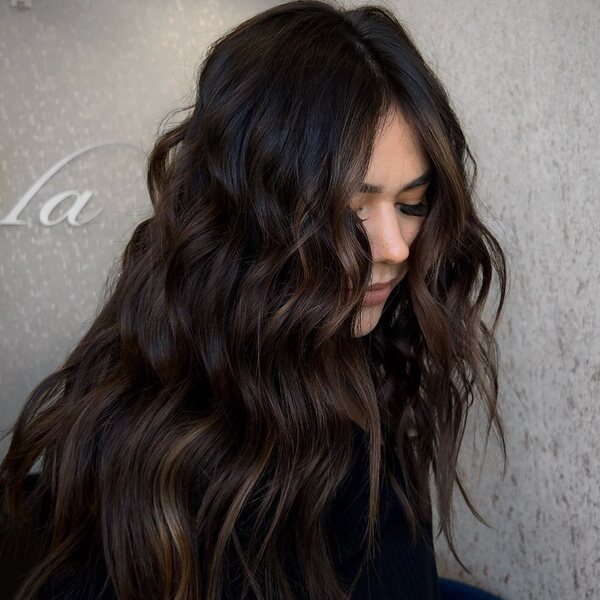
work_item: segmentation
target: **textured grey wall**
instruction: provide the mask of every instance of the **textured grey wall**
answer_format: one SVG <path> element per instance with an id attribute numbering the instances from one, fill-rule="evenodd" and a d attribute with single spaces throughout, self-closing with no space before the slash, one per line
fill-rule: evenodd
<path id="1" fill-rule="evenodd" d="M 566 2 L 559 0 L 481 3 L 476 0 L 397 2 L 398 12 L 404 17 L 456 101 L 481 168 L 479 196 L 497 218 L 496 230 L 506 239 L 512 274 L 510 295 L 499 339 L 502 354 L 501 409 L 506 424 L 509 459 L 508 477 L 499 481 L 498 454 L 491 440 L 487 460 L 483 460 L 482 436 L 467 435 L 462 463 L 478 507 L 494 528 L 489 529 L 475 521 L 462 502 L 457 502 L 457 533 L 472 577 L 464 574 L 440 540 L 437 547 L 441 571 L 488 587 L 510 598 L 600 599 L 600 343 L 599 339 L 600 249 L 600 153 L 597 146 L 600 140 L 600 3 L 593 1 Z"/>
<path id="2" fill-rule="evenodd" d="M 600 7 L 596 1 L 535 0 L 528 2 L 481 3 L 476 0 L 386 2 L 406 23 L 450 91 L 480 166 L 479 197 L 488 210 L 484 215 L 505 246 L 510 260 L 511 289 L 499 338 L 502 355 L 501 410 L 506 426 L 509 455 L 508 476 L 501 482 L 497 446 L 492 438 L 485 456 L 482 438 L 483 414 L 472 413 L 461 462 L 473 499 L 493 528 L 483 526 L 456 499 L 458 552 L 474 574 L 463 573 L 440 538 L 436 541 L 440 573 L 484 586 L 506 598 L 600 599 L 600 442 L 600 354 L 598 305 L 600 237 L 599 178 Z M 141 168 L 161 117 L 194 86 L 194 68 L 209 43 L 229 26 L 276 2 L 150 1 L 145 2 L 33 0 L 33 9 L 19 11 L 4 0 L 0 6 L 0 220 L 6 221 L 28 190 L 32 198 L 16 218 L 25 224 L 0 225 L 0 428 L 10 426 L 30 389 L 57 364 L 89 323 L 110 264 L 134 226 L 149 209 Z M 45 224 L 61 216 L 77 200 L 85 205 L 74 219 L 88 224 Z M 128 144 L 96 147 L 79 154 L 61 166 L 57 163 L 91 146 L 113 142 Z M 76 192 L 50 211 L 52 199 L 69 190 Z M 40 180 L 54 166 L 56 173 Z M 34 195 L 33 184 L 44 184 Z"/>

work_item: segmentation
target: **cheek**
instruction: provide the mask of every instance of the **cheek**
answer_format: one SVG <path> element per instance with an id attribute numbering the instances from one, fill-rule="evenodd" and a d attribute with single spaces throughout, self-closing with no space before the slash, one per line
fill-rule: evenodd
<path id="1" fill-rule="evenodd" d="M 404 238 L 406 242 L 410 245 L 414 239 L 415 239 L 423 225 L 423 219 L 413 219 L 412 222 L 405 224 L 402 229 Z"/>

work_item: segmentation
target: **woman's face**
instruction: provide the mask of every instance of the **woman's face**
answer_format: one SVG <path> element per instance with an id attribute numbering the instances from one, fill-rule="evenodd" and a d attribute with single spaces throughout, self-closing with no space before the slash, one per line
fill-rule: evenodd
<path id="1" fill-rule="evenodd" d="M 430 177 L 428 171 L 430 164 L 418 141 L 411 132 L 400 112 L 394 111 L 387 116 L 386 124 L 378 133 L 367 174 L 361 190 L 351 200 L 351 207 L 363 221 L 369 239 L 373 260 L 371 285 L 391 281 L 389 289 L 378 294 L 367 293 L 362 302 L 359 330 L 354 332 L 354 337 L 361 337 L 373 330 L 380 318 L 386 298 L 391 290 L 406 274 L 410 246 L 422 225 L 425 216 L 404 213 L 412 211 L 410 205 L 415 206 L 427 202 L 426 193 Z"/>

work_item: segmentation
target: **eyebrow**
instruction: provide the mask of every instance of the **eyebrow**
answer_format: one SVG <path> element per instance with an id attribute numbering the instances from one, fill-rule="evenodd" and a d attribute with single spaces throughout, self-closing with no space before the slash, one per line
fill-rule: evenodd
<path id="1" fill-rule="evenodd" d="M 401 188 L 398 193 L 408 191 L 426 184 L 431 183 L 433 176 L 432 170 L 429 169 L 419 177 L 408 183 Z M 383 187 L 381 186 L 364 182 L 359 189 L 360 192 L 369 193 L 379 193 L 383 192 Z"/>

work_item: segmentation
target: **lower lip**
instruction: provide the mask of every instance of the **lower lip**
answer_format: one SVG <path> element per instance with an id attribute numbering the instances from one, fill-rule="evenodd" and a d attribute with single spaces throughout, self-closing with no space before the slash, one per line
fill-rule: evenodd
<path id="1" fill-rule="evenodd" d="M 381 304 L 385 302 L 390 293 L 392 289 L 392 285 L 391 284 L 383 288 L 378 290 L 370 291 L 366 292 L 362 304 L 364 306 L 372 306 Z"/>

